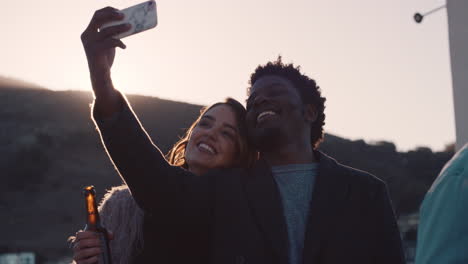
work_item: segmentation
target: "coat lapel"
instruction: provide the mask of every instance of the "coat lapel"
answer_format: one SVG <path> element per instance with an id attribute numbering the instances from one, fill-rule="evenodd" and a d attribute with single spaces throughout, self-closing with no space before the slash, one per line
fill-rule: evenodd
<path id="1" fill-rule="evenodd" d="M 346 198 L 348 194 L 349 185 L 345 177 L 341 177 L 343 173 L 337 165 L 336 161 L 320 152 L 316 152 L 317 159 L 319 160 L 319 171 L 316 179 L 312 197 L 305 237 L 303 257 L 303 263 L 318 263 L 321 243 L 326 236 L 331 223 L 337 219 L 337 215 L 341 210 L 345 204 Z"/>
<path id="2" fill-rule="evenodd" d="M 288 249 L 288 241 L 286 225 L 283 213 L 282 203 L 276 183 L 272 175 L 270 167 L 264 160 L 259 160 L 249 174 L 250 174 L 246 183 L 246 190 L 253 216 L 254 216 L 261 231 L 264 235 L 266 240 L 270 245 L 278 260 L 281 260 L 277 263 L 287 263 Z"/>

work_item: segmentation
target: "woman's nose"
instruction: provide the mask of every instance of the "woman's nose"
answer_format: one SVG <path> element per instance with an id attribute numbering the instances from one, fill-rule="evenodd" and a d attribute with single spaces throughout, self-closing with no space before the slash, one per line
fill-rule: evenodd
<path id="1" fill-rule="evenodd" d="M 214 127 L 211 127 L 211 128 L 207 130 L 207 135 L 211 140 L 216 141 L 217 139 L 218 131 L 219 130 Z"/>

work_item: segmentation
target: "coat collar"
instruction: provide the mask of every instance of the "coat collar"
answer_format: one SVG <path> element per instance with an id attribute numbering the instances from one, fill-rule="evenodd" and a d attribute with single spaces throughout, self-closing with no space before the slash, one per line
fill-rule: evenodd
<path id="1" fill-rule="evenodd" d="M 314 263 L 318 261 L 319 254 L 322 243 L 330 229 L 334 220 L 339 219 L 339 213 L 346 204 L 346 198 L 349 192 L 349 185 L 347 177 L 344 177 L 346 173 L 341 165 L 340 165 L 333 159 L 322 153 L 317 151 L 316 155 L 319 161 L 319 172 L 315 184 L 312 196 L 305 236 L 303 258 L 303 263 Z"/>
<path id="2" fill-rule="evenodd" d="M 264 234 L 266 241 L 275 253 L 275 258 L 279 260 L 278 263 L 288 263 L 288 240 L 286 224 L 284 219 L 282 203 L 279 191 L 271 171 L 271 168 L 265 160 L 260 159 L 250 171 L 246 187 L 247 196 L 251 206 L 252 213 L 256 219 L 262 233 Z"/>
<path id="3" fill-rule="evenodd" d="M 348 185 L 342 176 L 343 171 L 335 160 L 316 150 L 315 155 L 319 163 L 319 172 L 316 179 L 314 187 L 306 230 L 304 246 L 304 263 L 308 263 L 317 258 L 324 235 L 332 219 L 335 219 L 336 213 L 339 212 L 343 205 L 348 192 Z M 246 182 L 246 191 L 251 207 L 252 213 L 256 219 L 260 228 L 280 263 L 287 263 L 288 259 L 288 242 L 287 229 L 283 212 L 282 202 L 276 182 L 273 177 L 270 165 L 261 158 L 249 172 L 249 176 Z"/>

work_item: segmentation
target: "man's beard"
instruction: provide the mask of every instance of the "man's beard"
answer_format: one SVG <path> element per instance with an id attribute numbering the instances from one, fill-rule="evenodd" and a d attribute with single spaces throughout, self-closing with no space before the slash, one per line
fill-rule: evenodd
<path id="1" fill-rule="evenodd" d="M 248 138 L 249 142 L 257 151 L 262 152 L 270 152 L 275 151 L 279 149 L 284 138 L 282 131 L 279 127 L 272 127 L 268 128 L 261 128 L 250 130 L 248 132 Z"/>

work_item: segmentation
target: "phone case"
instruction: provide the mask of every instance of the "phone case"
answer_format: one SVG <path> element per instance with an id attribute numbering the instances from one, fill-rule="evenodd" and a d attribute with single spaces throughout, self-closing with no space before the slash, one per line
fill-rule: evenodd
<path id="1" fill-rule="evenodd" d="M 129 23 L 132 25 L 130 30 L 113 37 L 119 39 L 144 31 L 153 28 L 157 25 L 156 3 L 154 0 L 150 0 L 119 11 L 124 14 L 124 20 L 116 21 L 104 24 L 100 29 L 101 30 L 108 27 L 125 23 Z"/>

